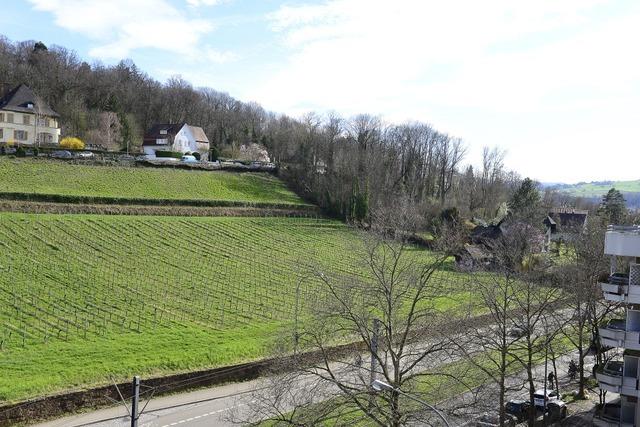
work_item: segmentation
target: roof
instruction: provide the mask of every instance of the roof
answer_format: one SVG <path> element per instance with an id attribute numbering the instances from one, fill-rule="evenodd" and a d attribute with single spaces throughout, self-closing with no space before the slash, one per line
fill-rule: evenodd
<path id="1" fill-rule="evenodd" d="M 189 125 L 183 122 L 184 123 L 164 124 L 154 124 L 149 131 L 145 133 L 144 138 L 143 145 L 156 145 L 155 140 L 157 139 L 172 138 L 185 126 L 187 126 L 193 135 L 197 143 L 209 143 L 209 140 L 201 127 Z"/>
<path id="2" fill-rule="evenodd" d="M 0 109 L 18 112 L 23 112 L 35 114 L 36 113 L 52 117 L 59 117 L 59 114 L 50 108 L 48 104 L 35 94 L 29 87 L 24 84 L 21 84 L 9 92 L 0 100 Z M 33 104 L 34 108 L 29 108 L 28 104 Z"/>
<path id="3" fill-rule="evenodd" d="M 209 143 L 209 141 L 204 131 L 201 127 L 196 126 L 188 125 L 197 143 Z"/>
<path id="4" fill-rule="evenodd" d="M 464 248 L 465 251 L 470 255 L 472 259 L 476 261 L 480 261 L 493 258 L 493 255 L 486 248 L 481 245 L 466 244 Z"/>
<path id="5" fill-rule="evenodd" d="M 568 227 L 584 227 L 587 220 L 588 214 L 588 210 L 582 210 L 570 208 L 553 208 L 549 213 L 549 217 L 561 226 Z"/>

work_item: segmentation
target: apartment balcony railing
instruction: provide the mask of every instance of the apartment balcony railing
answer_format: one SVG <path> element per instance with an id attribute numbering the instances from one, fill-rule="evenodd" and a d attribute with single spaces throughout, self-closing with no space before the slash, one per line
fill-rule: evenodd
<path id="1" fill-rule="evenodd" d="M 640 257 L 640 226 L 609 226 L 605 235 L 605 248 L 604 253 L 608 255 L 612 255 L 632 257 Z"/>
<path id="2" fill-rule="evenodd" d="M 627 332 L 626 331 L 626 321 L 623 319 L 612 319 L 605 324 L 599 327 L 600 343 L 605 347 L 624 347 Z"/>
<path id="3" fill-rule="evenodd" d="M 616 393 L 621 393 L 623 384 L 623 361 L 611 361 L 606 364 L 604 368 L 597 371 L 596 374 L 596 379 L 598 380 L 600 389 Z"/>
<path id="4" fill-rule="evenodd" d="M 625 302 L 631 304 L 640 304 L 640 264 L 634 263 L 630 263 L 629 274 L 617 273 L 610 275 L 606 283 L 599 283 L 604 294 L 604 298 L 609 301 L 616 302 Z"/>
<path id="5" fill-rule="evenodd" d="M 606 404 L 602 411 L 597 412 L 593 420 L 593 425 L 600 427 L 634 427 L 634 421 L 622 418 L 621 417 L 621 408 L 620 404 L 613 404 L 609 403 L 611 404 Z"/>

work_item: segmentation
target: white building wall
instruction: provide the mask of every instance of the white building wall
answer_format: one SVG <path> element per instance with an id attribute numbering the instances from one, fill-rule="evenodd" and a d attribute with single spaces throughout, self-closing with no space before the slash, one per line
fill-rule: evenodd
<path id="1" fill-rule="evenodd" d="M 0 127 L 2 130 L 2 135 L 0 142 L 5 144 L 11 142 L 18 144 L 23 144 L 34 145 L 36 133 L 46 133 L 51 135 L 51 143 L 58 144 L 59 140 L 60 130 L 57 126 L 57 120 L 52 118 L 46 118 L 53 127 L 45 126 L 41 124 L 35 125 L 36 115 L 27 113 L 15 112 L 4 110 L 0 110 L 2 120 L 0 120 Z M 23 131 L 27 133 L 27 138 L 24 140 L 15 139 L 15 131 Z M 8 123 L 8 115 L 13 114 L 13 121 Z M 24 124 L 24 116 L 29 117 L 29 124 Z"/>

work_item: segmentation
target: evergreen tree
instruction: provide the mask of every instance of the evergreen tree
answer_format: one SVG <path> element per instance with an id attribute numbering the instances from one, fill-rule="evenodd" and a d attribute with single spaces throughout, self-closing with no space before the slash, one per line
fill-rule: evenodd
<path id="1" fill-rule="evenodd" d="M 533 219 L 538 212 L 540 205 L 541 198 L 540 193 L 535 182 L 529 178 L 525 178 L 510 199 L 508 205 L 510 210 L 515 216 Z"/>
<path id="2" fill-rule="evenodd" d="M 623 223 L 627 215 L 626 202 L 621 192 L 612 187 L 603 198 L 598 213 L 604 220 L 610 224 L 619 224 Z"/>

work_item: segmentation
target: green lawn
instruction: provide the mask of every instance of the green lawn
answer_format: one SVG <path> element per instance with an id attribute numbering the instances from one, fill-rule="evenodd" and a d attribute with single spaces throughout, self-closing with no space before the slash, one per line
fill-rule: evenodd
<path id="1" fill-rule="evenodd" d="M 353 268 L 354 250 L 360 243 L 354 231 L 338 221 L 293 218 L 165 217 L 80 215 L 37 215 L 0 213 L 0 403 L 19 400 L 76 387 L 110 383 L 110 376 L 126 381 L 133 373 L 147 376 L 212 367 L 260 358 L 267 355 L 278 331 L 290 330 L 295 306 L 297 272 L 301 264 L 313 262 L 322 270 L 349 275 L 364 275 L 364 271 Z M 463 274 L 445 269 L 436 278 L 451 287 L 450 299 L 442 299 L 442 306 L 448 308 L 468 301 L 470 293 L 460 289 L 466 278 Z M 300 286 L 300 307 L 319 306 L 325 298 L 314 280 L 306 280 Z M 408 254 L 423 262 L 433 258 L 424 250 L 413 250 Z"/>
<path id="2" fill-rule="evenodd" d="M 168 168 L 159 169 L 153 168 L 77 165 L 60 161 L 37 159 L 16 159 L 0 156 L 0 192 L 13 192 L 55 195 L 98 197 L 184 200 L 204 200 L 296 204 L 305 204 L 302 200 L 285 186 L 278 178 L 266 173 L 244 173 L 177 170 Z"/>

